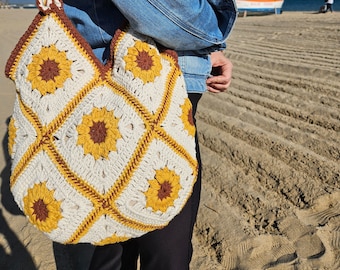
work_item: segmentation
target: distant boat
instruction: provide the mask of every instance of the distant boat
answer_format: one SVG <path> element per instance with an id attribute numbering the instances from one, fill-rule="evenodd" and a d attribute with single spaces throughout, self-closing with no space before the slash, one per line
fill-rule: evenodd
<path id="1" fill-rule="evenodd" d="M 281 12 L 282 6 L 284 1 L 282 0 L 236 0 L 236 4 L 239 11 L 242 12 L 252 11 L 257 12 L 275 12 L 275 14 L 280 14 Z"/>

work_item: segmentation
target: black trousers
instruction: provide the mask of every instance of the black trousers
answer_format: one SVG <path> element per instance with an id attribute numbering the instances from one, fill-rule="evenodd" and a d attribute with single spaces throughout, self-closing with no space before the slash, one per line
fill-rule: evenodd
<path id="1" fill-rule="evenodd" d="M 327 7 L 326 11 L 330 11 L 333 12 L 333 6 L 332 8 L 333 4 L 328 4 L 327 2 Z"/>
<path id="2" fill-rule="evenodd" d="M 182 210 L 165 228 L 151 232 L 139 238 L 134 239 L 121 243 L 96 247 L 91 261 L 90 270 L 136 270 L 138 257 L 140 258 L 141 270 L 188 270 L 192 255 L 193 250 L 191 241 L 192 237 L 193 229 L 196 219 L 200 199 L 201 183 L 201 164 L 200 153 L 196 135 L 197 158 L 199 163 L 199 169 L 198 178 L 191 196 Z M 201 98 L 201 94 L 188 94 L 193 107 L 193 116 L 195 115 L 198 102 Z"/>

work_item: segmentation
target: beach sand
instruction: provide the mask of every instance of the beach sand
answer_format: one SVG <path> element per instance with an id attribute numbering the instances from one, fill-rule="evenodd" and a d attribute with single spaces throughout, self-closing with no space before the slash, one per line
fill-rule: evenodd
<path id="1" fill-rule="evenodd" d="M 310 12 L 285 12 L 280 15 L 256 15 L 239 18 L 229 40 L 226 54 L 234 64 L 233 81 L 228 93 L 220 94 L 205 94 L 199 106 L 197 117 L 203 164 L 203 183 L 201 204 L 193 238 L 194 252 L 191 268 L 195 270 L 247 270 L 266 269 L 279 270 L 340 269 L 340 24 L 340 13 L 314 14 Z M 0 129 L 3 146 L 0 160 L 1 174 L 0 251 L 0 269 L 50 270 L 57 269 L 86 269 L 93 248 L 87 245 L 75 246 L 54 245 L 46 237 L 27 222 L 14 203 L 8 187 L 10 169 L 8 162 L 6 131 L 8 118 L 11 114 L 15 93 L 14 84 L 0 72 Z M 0 10 L 1 66 L 3 71 L 9 54 L 35 14 L 37 10 Z"/>

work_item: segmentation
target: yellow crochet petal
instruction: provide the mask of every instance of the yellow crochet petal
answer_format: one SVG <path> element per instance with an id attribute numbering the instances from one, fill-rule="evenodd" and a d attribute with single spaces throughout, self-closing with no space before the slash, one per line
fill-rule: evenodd
<path id="1" fill-rule="evenodd" d="M 148 190 L 144 193 L 146 197 L 146 207 L 151 207 L 155 212 L 157 211 L 166 212 L 169 207 L 174 205 L 174 201 L 178 198 L 178 193 L 181 188 L 180 182 L 180 177 L 175 172 L 168 169 L 169 168 L 164 168 L 156 171 L 155 179 L 149 180 L 149 186 Z"/>
<path id="2" fill-rule="evenodd" d="M 61 202 L 56 200 L 54 197 L 54 190 L 49 190 L 46 186 L 46 182 L 42 183 L 36 184 L 32 187 L 34 188 L 29 189 L 27 195 L 23 198 L 24 206 L 24 210 L 25 214 L 29 217 L 31 223 L 35 225 L 44 232 L 50 232 L 58 227 L 58 221 L 62 218 L 61 211 Z"/>
<path id="3" fill-rule="evenodd" d="M 84 115 L 81 124 L 77 126 L 78 137 L 77 144 L 82 146 L 84 150 L 84 154 L 91 154 L 95 159 L 99 159 L 100 157 L 107 158 L 111 151 L 116 151 L 116 143 L 119 138 L 122 138 L 118 128 L 118 124 L 119 120 L 114 115 L 112 111 L 109 111 L 105 108 L 94 108 L 89 115 Z M 105 127 L 105 130 L 102 128 Z"/>
<path id="4" fill-rule="evenodd" d="M 185 130 L 187 130 L 188 134 L 192 136 L 196 136 L 195 135 L 196 130 L 192 113 L 192 106 L 190 100 L 187 98 L 186 97 L 185 103 L 181 106 L 182 110 L 182 113 L 181 118 L 184 125 Z"/>
<path id="5" fill-rule="evenodd" d="M 55 45 L 51 45 L 47 47 L 43 47 L 38 54 L 33 55 L 32 62 L 27 66 L 28 72 L 27 80 L 31 83 L 33 89 L 37 89 L 42 95 L 46 95 L 48 93 L 54 93 L 56 89 L 61 88 L 64 84 L 67 79 L 72 77 L 71 70 L 72 61 L 68 60 L 65 52 L 57 49 Z"/>
<path id="6" fill-rule="evenodd" d="M 128 48 L 128 54 L 123 58 L 126 63 L 125 69 L 132 72 L 133 75 L 137 78 L 139 78 L 145 83 L 153 82 L 156 77 L 160 76 L 162 67 L 161 62 L 161 58 L 156 49 L 152 48 L 149 44 L 140 41 L 136 41 L 133 47 Z"/>

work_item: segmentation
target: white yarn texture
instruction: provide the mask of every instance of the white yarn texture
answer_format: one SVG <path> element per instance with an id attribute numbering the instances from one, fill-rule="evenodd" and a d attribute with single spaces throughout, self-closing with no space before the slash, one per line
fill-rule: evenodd
<path id="1" fill-rule="evenodd" d="M 12 53 L 6 67 L 6 75 L 15 82 L 17 93 L 13 114 L 9 126 L 9 148 L 12 161 L 11 190 L 17 203 L 32 223 L 54 241 L 62 243 L 91 243 L 95 245 L 103 245 L 127 240 L 166 226 L 180 211 L 190 196 L 197 176 L 197 166 L 194 135 L 195 131 L 191 113 L 191 105 L 186 92 L 183 76 L 172 53 L 159 51 L 153 40 L 128 29 L 117 32 L 111 47 L 113 60 L 104 65 L 97 60 L 86 42 L 74 28 L 63 12 L 62 1 L 49 0 L 40 9 L 44 14 L 38 14 Z"/>

